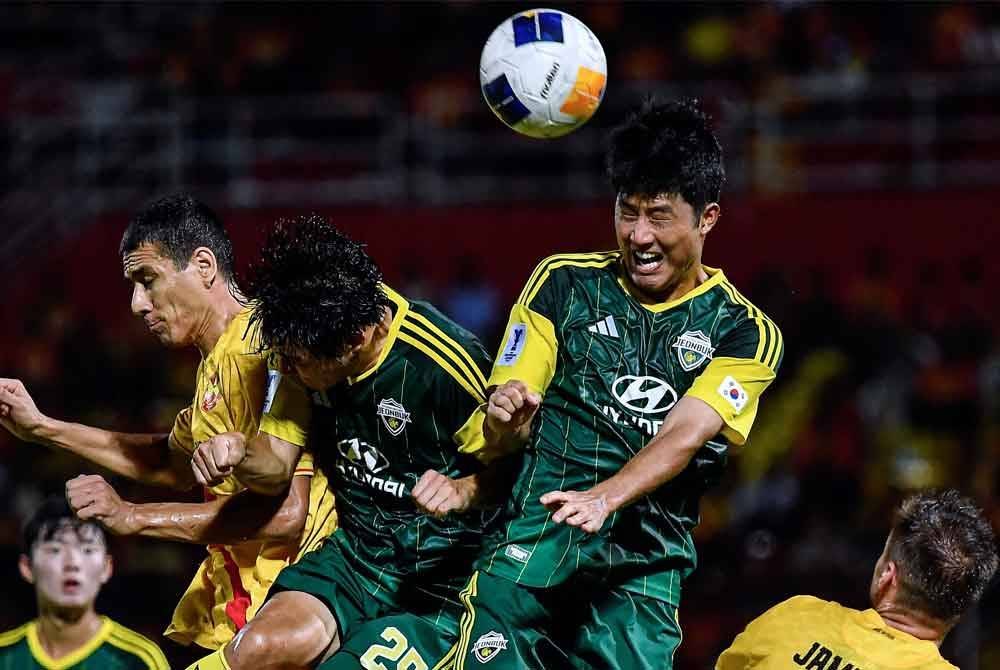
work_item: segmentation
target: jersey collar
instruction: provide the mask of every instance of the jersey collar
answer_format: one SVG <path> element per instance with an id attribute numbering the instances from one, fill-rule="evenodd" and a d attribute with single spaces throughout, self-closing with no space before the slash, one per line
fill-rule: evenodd
<path id="1" fill-rule="evenodd" d="M 381 288 L 395 307 L 395 312 L 384 344 L 377 360 L 374 365 L 355 377 L 348 377 L 347 381 L 350 386 L 367 378 L 376 372 L 388 355 L 397 338 L 404 317 L 409 308 L 409 302 L 402 296 L 386 285 L 382 283 Z"/>
<path id="2" fill-rule="evenodd" d="M 109 636 L 112 626 L 111 620 L 102 616 L 102 624 L 95 635 L 86 643 L 78 649 L 58 659 L 51 658 L 45 650 L 38 635 L 38 621 L 33 621 L 29 624 L 27 632 L 27 640 L 30 652 L 37 662 L 46 670 L 64 670 L 83 661 L 101 646 Z"/>
<path id="3" fill-rule="evenodd" d="M 648 303 L 641 301 L 626 281 L 622 272 L 619 272 L 617 279 L 619 284 L 625 292 L 635 299 L 640 306 L 649 311 L 657 313 L 672 309 L 708 291 L 726 280 L 722 270 L 702 265 L 708 279 L 681 297 L 671 301 L 658 303 Z"/>

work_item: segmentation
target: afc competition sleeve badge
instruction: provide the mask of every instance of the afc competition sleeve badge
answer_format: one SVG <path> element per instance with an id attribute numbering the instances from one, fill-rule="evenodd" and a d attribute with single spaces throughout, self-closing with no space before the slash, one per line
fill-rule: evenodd
<path id="1" fill-rule="evenodd" d="M 711 344 L 710 340 L 701 330 L 696 331 L 689 331 L 679 336 L 672 346 L 677 350 L 678 359 L 681 366 L 685 371 L 689 372 L 697 368 L 704 362 L 711 359 L 715 349 Z"/>
<path id="2" fill-rule="evenodd" d="M 383 424 L 393 436 L 399 436 L 405 428 L 406 424 L 411 422 L 410 413 L 398 402 L 391 398 L 389 399 L 383 399 L 378 403 L 377 413 L 381 418 Z"/>

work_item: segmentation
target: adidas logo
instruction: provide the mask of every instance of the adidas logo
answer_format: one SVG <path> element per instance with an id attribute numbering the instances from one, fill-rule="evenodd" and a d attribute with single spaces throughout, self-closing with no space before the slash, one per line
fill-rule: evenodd
<path id="1" fill-rule="evenodd" d="M 588 331 L 597 333 L 615 338 L 619 338 L 620 336 L 615 324 L 613 317 L 609 315 L 608 317 L 588 327 Z"/>

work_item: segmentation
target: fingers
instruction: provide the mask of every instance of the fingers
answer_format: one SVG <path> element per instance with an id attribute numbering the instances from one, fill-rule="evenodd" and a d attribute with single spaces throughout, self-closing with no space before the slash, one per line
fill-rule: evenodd
<path id="1" fill-rule="evenodd" d="M 111 494 L 113 490 L 103 477 L 96 475 L 82 475 L 68 481 L 66 485 L 66 496 L 68 504 L 81 519 L 90 518 L 107 513 Z"/>
<path id="2" fill-rule="evenodd" d="M 441 517 L 462 506 L 456 483 L 450 478 L 440 473 L 428 470 L 420 479 L 412 492 L 415 504 L 421 512 L 438 517 Z"/>
<path id="3" fill-rule="evenodd" d="M 569 501 L 570 497 L 573 492 L 554 491 L 545 494 L 541 496 L 540 501 L 547 509 L 551 510 L 558 509 L 563 504 Z"/>
<path id="4" fill-rule="evenodd" d="M 425 490 L 435 484 L 439 479 L 444 476 L 437 472 L 432 470 L 427 470 L 421 477 L 413 488 L 411 492 L 412 497 L 416 500 L 426 499 L 424 497 Z"/>
<path id="5" fill-rule="evenodd" d="M 213 486 L 220 483 L 233 472 L 234 466 L 241 462 L 245 451 L 235 437 L 228 435 L 218 435 L 199 445 L 192 454 L 191 468 L 196 480 L 200 484 L 204 486 Z"/>
<path id="6" fill-rule="evenodd" d="M 533 414 L 541 402 L 541 395 L 530 391 L 524 383 L 518 380 L 513 380 L 498 387 L 491 395 L 488 403 L 487 414 L 504 423 L 513 422 L 522 422 Z"/>

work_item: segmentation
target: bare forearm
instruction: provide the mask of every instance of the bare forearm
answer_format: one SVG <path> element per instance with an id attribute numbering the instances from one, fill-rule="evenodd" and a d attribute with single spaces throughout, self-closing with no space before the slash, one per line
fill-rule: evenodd
<path id="1" fill-rule="evenodd" d="M 250 540 L 290 540 L 298 537 L 301 527 L 282 508 L 282 497 L 259 496 L 250 492 L 244 492 L 232 496 L 204 503 L 158 503 L 136 504 L 131 511 L 135 535 L 199 544 L 233 544 Z"/>
<path id="2" fill-rule="evenodd" d="M 610 510 L 617 511 L 648 495 L 680 474 L 687 466 L 697 450 L 701 445 L 688 442 L 681 444 L 674 440 L 654 439 L 641 450 L 613 476 L 597 485 L 594 489 L 605 496 Z"/>
<path id="3" fill-rule="evenodd" d="M 190 487 L 191 481 L 186 472 L 177 467 L 171 457 L 166 434 L 135 434 L 115 432 L 75 423 L 46 419 L 36 431 L 36 441 L 43 445 L 68 451 L 124 477 L 154 485 L 185 489 Z"/>
<path id="4" fill-rule="evenodd" d="M 276 439 L 262 432 L 248 442 L 244 459 L 234 469 L 234 474 L 239 481 L 252 491 L 263 495 L 274 496 L 286 491 L 292 479 L 301 451 L 300 447 Z"/>

